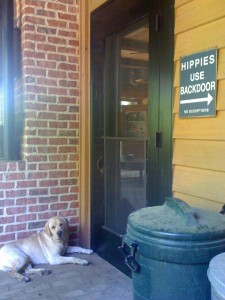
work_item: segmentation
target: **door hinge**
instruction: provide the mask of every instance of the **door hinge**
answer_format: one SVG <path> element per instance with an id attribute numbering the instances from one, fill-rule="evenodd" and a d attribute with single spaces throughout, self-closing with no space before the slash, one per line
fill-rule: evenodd
<path id="1" fill-rule="evenodd" d="M 156 32 L 159 32 L 160 30 L 160 15 L 158 14 L 156 14 Z"/>
<path id="2" fill-rule="evenodd" d="M 161 132 L 156 132 L 155 135 L 155 146 L 156 148 L 160 148 L 162 145 L 161 136 Z"/>

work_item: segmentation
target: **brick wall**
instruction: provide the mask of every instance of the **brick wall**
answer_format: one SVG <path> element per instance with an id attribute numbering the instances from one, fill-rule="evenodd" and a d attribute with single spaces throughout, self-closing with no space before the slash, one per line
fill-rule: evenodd
<path id="1" fill-rule="evenodd" d="M 22 0 L 21 5 L 18 9 L 21 22 L 22 48 L 23 100 L 21 104 L 24 112 L 23 123 L 22 160 L 14 162 L 0 162 L 0 246 L 7 241 L 9 241 L 30 235 L 42 229 L 47 219 L 54 215 L 66 216 L 69 220 L 71 225 L 71 242 L 76 243 L 78 238 L 77 234 L 79 223 L 79 0 Z"/>

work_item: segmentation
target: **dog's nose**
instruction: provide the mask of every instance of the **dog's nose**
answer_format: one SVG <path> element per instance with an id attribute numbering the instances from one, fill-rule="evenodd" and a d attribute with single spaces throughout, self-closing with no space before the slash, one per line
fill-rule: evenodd
<path id="1" fill-rule="evenodd" d="M 61 231 L 63 230 L 59 230 L 57 233 L 59 237 L 61 237 L 63 232 Z"/>

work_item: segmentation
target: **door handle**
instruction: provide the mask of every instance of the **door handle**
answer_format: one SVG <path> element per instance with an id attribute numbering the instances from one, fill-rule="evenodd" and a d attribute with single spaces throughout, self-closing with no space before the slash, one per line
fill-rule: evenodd
<path id="1" fill-rule="evenodd" d="M 104 160 L 102 156 L 100 156 L 97 160 L 97 170 L 98 170 L 100 174 L 104 174 Z"/>
<path id="2" fill-rule="evenodd" d="M 155 147 L 158 148 L 162 147 L 162 133 L 160 132 L 156 132 L 155 135 Z"/>

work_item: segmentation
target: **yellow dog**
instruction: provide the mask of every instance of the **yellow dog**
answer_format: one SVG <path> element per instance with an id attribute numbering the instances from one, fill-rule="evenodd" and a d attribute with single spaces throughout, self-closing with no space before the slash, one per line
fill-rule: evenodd
<path id="1" fill-rule="evenodd" d="M 68 228 L 66 219 L 59 217 L 52 217 L 46 224 L 42 232 L 23 239 L 17 240 L 4 245 L 0 250 L 0 270 L 7 272 L 18 279 L 27 282 L 31 280 L 27 275 L 34 274 L 46 275 L 52 272 L 50 270 L 42 268 L 36 269 L 32 268 L 32 265 L 39 264 L 44 264 L 48 263 L 52 265 L 67 264 L 72 264 L 87 265 L 89 261 L 73 257 L 65 257 L 64 254 L 78 253 L 93 254 L 92 250 L 79 247 L 68 246 Z M 21 273 L 24 269 L 26 275 L 22 275 Z"/>

